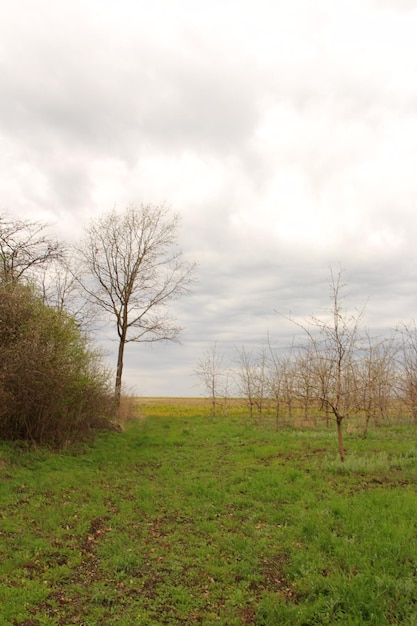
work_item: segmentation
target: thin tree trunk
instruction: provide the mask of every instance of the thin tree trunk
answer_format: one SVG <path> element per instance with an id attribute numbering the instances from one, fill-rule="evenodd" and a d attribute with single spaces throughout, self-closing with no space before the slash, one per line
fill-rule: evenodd
<path id="1" fill-rule="evenodd" d="M 279 425 L 279 415 L 280 405 L 279 400 L 276 401 L 275 410 L 275 430 L 278 431 Z"/>
<path id="2" fill-rule="evenodd" d="M 118 411 L 120 407 L 122 384 L 122 379 L 124 360 L 124 351 L 127 337 L 128 319 L 128 311 L 126 302 L 123 306 L 122 315 L 118 319 L 118 323 L 119 345 L 117 363 L 115 387 L 115 399 L 116 411 Z"/>
<path id="3" fill-rule="evenodd" d="M 366 411 L 365 423 L 365 427 L 363 432 L 363 436 L 366 436 L 368 431 L 371 416 L 371 412 L 368 408 Z"/>
<path id="4" fill-rule="evenodd" d="M 121 395 L 122 383 L 122 378 L 124 359 L 124 351 L 126 342 L 124 336 L 121 336 L 119 344 L 117 362 L 116 376 L 115 385 L 115 398 L 116 410 L 118 410 L 120 406 Z"/>
<path id="5" fill-rule="evenodd" d="M 342 419 L 338 416 L 337 421 L 338 444 L 339 450 L 340 458 L 343 463 L 345 460 L 345 452 L 343 440 Z"/>

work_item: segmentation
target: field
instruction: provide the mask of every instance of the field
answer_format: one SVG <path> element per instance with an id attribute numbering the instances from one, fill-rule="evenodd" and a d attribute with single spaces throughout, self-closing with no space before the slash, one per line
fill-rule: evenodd
<path id="1" fill-rule="evenodd" d="M 269 422 L 252 422 L 236 408 L 227 415 L 211 417 L 203 401 L 138 400 L 137 418 L 128 423 L 122 433 L 104 432 L 92 443 L 58 452 L 0 443 L 0 624 L 26 626 L 109 625 L 132 626 L 196 624 L 233 626 L 246 625 L 417 625 L 417 451 L 415 426 L 374 426 L 364 438 L 359 430 L 346 434 L 347 459 L 344 465 L 338 460 L 335 427 L 309 428 L 282 427 L 277 432 Z"/>

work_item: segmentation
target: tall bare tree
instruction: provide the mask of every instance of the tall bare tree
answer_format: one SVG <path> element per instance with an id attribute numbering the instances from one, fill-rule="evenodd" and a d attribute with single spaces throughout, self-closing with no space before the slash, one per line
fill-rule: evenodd
<path id="1" fill-rule="evenodd" d="M 15 219 L 3 212 L 0 216 L 0 282 L 18 281 L 24 276 L 33 278 L 33 270 L 46 266 L 52 261 L 58 259 L 62 256 L 62 249 L 59 243 L 45 233 L 46 223 L 29 220 Z"/>
<path id="2" fill-rule="evenodd" d="M 74 250 L 85 270 L 80 281 L 90 300 L 105 312 L 115 323 L 119 342 L 115 386 L 116 402 L 120 402 L 125 347 L 127 342 L 154 342 L 163 340 L 170 341 L 176 340 L 182 328 L 170 317 L 167 307 L 168 303 L 188 292 L 194 274 L 195 264 L 184 260 L 178 246 L 179 215 L 171 214 L 167 207 L 154 205 L 131 205 L 121 212 L 115 209 L 92 221 L 86 230 L 85 238 Z"/>

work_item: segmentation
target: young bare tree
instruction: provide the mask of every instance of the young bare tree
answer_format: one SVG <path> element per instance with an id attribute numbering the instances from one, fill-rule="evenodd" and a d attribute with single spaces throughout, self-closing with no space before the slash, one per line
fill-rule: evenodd
<path id="1" fill-rule="evenodd" d="M 239 369 L 236 373 L 236 380 L 238 392 L 241 395 L 249 409 L 251 419 L 255 408 L 259 417 L 261 416 L 264 408 L 265 400 L 267 399 L 269 387 L 268 381 L 267 360 L 267 352 L 265 347 L 262 347 L 257 353 L 249 352 L 243 347 L 237 350 L 238 356 Z"/>
<path id="2" fill-rule="evenodd" d="M 254 409 L 256 405 L 255 401 L 256 395 L 256 384 L 254 360 L 252 352 L 249 352 L 243 347 L 237 350 L 239 368 L 236 373 L 236 385 L 238 393 L 244 400 L 249 410 L 250 417 L 252 418 Z"/>
<path id="3" fill-rule="evenodd" d="M 287 405 L 288 417 L 292 417 L 292 409 L 294 398 L 294 368 L 293 364 L 294 358 L 293 347 L 279 355 L 273 348 L 268 337 L 268 352 L 269 350 L 267 383 L 268 395 L 274 404 L 275 410 L 275 429 L 278 430 L 283 405 Z"/>
<path id="4" fill-rule="evenodd" d="M 281 411 L 283 379 L 282 374 L 282 359 L 272 347 L 268 337 L 269 360 L 267 383 L 268 395 L 274 403 L 275 415 L 275 429 L 278 430 L 279 424 L 279 420 Z"/>
<path id="5" fill-rule="evenodd" d="M 229 392 L 229 387 L 230 369 L 223 355 L 219 354 L 216 343 L 214 343 L 204 354 L 199 360 L 195 369 L 195 374 L 199 381 L 202 385 L 207 395 L 211 402 L 211 414 L 215 417 L 220 401 L 224 405 L 227 400 Z"/>
<path id="6" fill-rule="evenodd" d="M 22 276 L 33 278 L 33 270 L 47 266 L 52 261 L 62 257 L 62 246 L 45 233 L 46 224 L 37 221 L 14 219 L 4 212 L 0 217 L 0 281 L 4 283 L 21 280 Z"/>
<path id="7" fill-rule="evenodd" d="M 195 264 L 185 261 L 177 245 L 179 222 L 178 214 L 171 215 L 169 209 L 164 206 L 146 205 L 132 206 L 120 212 L 115 209 L 92 221 L 87 228 L 84 240 L 74 250 L 84 269 L 80 281 L 89 299 L 115 322 L 119 344 L 115 385 L 116 404 L 120 403 L 125 346 L 129 342 L 175 341 L 182 329 L 169 315 L 167 305 L 173 300 L 187 293 L 193 278 Z"/>
<path id="8" fill-rule="evenodd" d="M 255 358 L 253 374 L 253 380 L 255 384 L 255 393 L 254 400 L 259 416 L 263 413 L 268 396 L 268 367 L 269 365 L 267 357 L 267 350 L 266 346 L 262 346 L 258 351 Z"/>
<path id="9" fill-rule="evenodd" d="M 404 324 L 399 328 L 400 344 L 398 363 L 398 394 L 403 403 L 411 414 L 414 424 L 417 424 L 417 326 L 415 321 L 408 324 Z"/>
<path id="10" fill-rule="evenodd" d="M 364 411 L 365 417 L 364 435 L 366 435 L 371 418 L 377 425 L 380 419 L 387 418 L 393 398 L 397 375 L 395 364 L 396 347 L 392 338 L 374 339 L 366 332 L 359 362 L 359 374 L 361 381 L 359 392 L 360 408 Z"/>
<path id="11" fill-rule="evenodd" d="M 295 356 L 294 362 L 295 376 L 294 374 L 296 395 L 302 407 L 304 418 L 307 421 L 311 416 L 310 414 L 316 399 L 317 376 L 315 356 L 308 345 L 306 348 L 299 351 Z M 316 425 L 316 417 L 314 414 L 314 422 Z"/>
<path id="12" fill-rule="evenodd" d="M 358 399 L 359 387 L 357 367 L 357 355 L 359 344 L 359 335 L 362 313 L 348 315 L 344 313 L 342 305 L 343 296 L 342 271 L 335 276 L 331 271 L 330 284 L 330 297 L 331 301 L 330 320 L 313 317 L 309 325 L 297 324 L 307 333 L 311 363 L 315 364 L 317 374 L 314 395 L 321 406 L 332 414 L 336 422 L 337 428 L 339 453 L 341 461 L 345 461 L 345 453 L 342 424 L 345 419 L 358 409 Z"/>

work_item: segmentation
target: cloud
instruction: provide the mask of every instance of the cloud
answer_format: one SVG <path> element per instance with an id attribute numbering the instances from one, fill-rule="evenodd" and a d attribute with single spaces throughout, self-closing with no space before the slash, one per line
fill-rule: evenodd
<path id="1" fill-rule="evenodd" d="M 417 222 L 414 207 L 416 192 L 417 88 L 415 78 L 417 12 L 414 0 L 310 1 L 211 2 L 204 5 L 187 0 L 143 2 L 94 0 L 16 1 L 0 23 L 0 204 L 18 215 L 50 220 L 61 237 L 75 242 L 88 220 L 113 207 L 138 202 L 166 203 L 183 216 L 180 243 L 187 257 L 199 261 L 199 281 L 192 295 L 173 306 L 184 328 L 184 346 L 128 347 L 128 379 L 134 381 L 146 375 L 148 393 L 171 393 L 174 387 L 190 389 L 186 377 L 208 343 L 217 340 L 227 346 L 261 342 L 268 331 L 290 342 L 292 330 L 274 311 L 306 317 L 327 307 L 329 267 L 345 267 L 355 307 L 370 299 L 366 309 L 369 322 L 381 329 L 413 316 L 416 309 L 414 265 Z"/>

